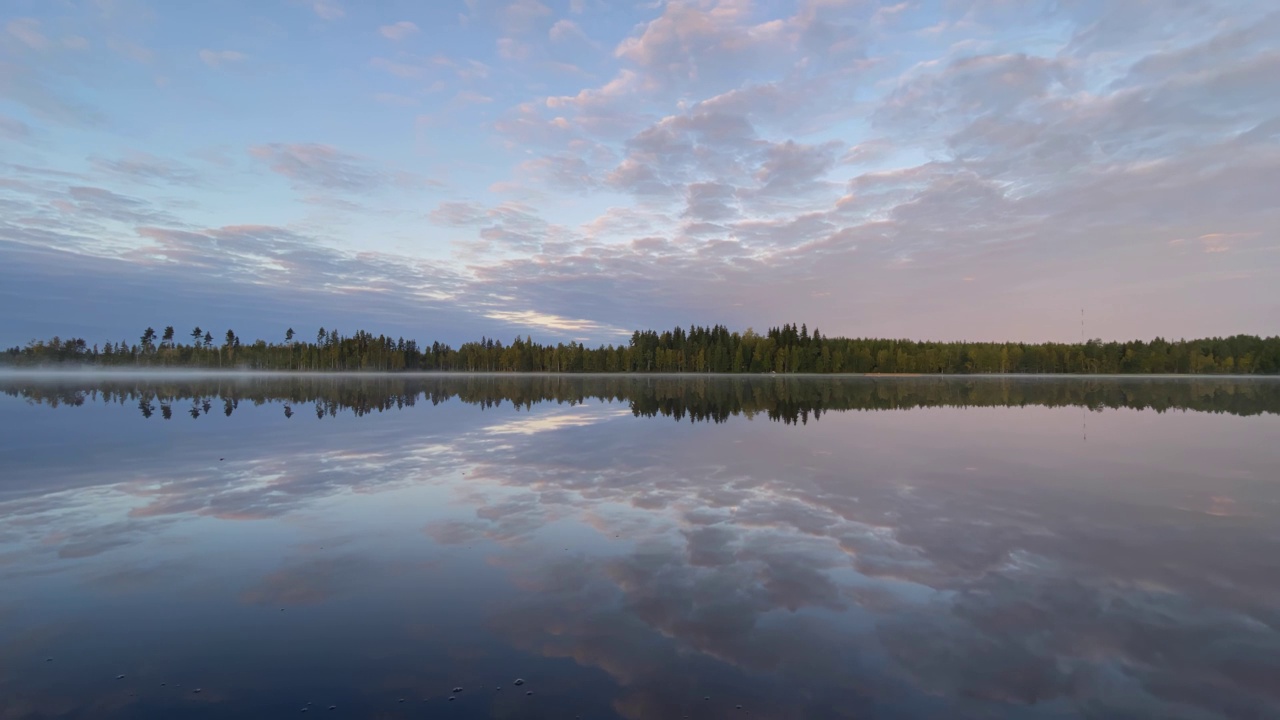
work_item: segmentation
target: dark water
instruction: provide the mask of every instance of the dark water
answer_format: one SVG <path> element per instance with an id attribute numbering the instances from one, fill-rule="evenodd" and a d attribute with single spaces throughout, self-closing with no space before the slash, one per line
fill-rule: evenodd
<path id="1" fill-rule="evenodd" d="M 1280 718 L 1280 380 L 526 378 L 398 377 L 336 378 L 29 380 L 0 377 L 0 718 L 267 718 L 299 714 L 364 718 Z"/>

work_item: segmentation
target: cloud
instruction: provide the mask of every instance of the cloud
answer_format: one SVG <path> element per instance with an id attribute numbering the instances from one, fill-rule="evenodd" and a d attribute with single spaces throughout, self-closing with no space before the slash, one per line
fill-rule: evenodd
<path id="1" fill-rule="evenodd" d="M 465 0 L 467 12 L 459 15 L 460 22 L 465 26 L 474 23 L 494 27 L 504 35 L 523 35 L 531 32 L 545 21 L 552 13 L 551 9 L 538 0 Z"/>
<path id="2" fill-rule="evenodd" d="M 217 51 L 208 49 L 201 49 L 198 54 L 202 62 L 211 68 L 217 69 L 226 65 L 239 63 L 247 59 L 246 55 L 238 51 L 226 50 Z"/>
<path id="3" fill-rule="evenodd" d="M 626 157 L 601 175 L 608 185 L 649 202 L 698 201 L 705 183 L 717 182 L 720 205 L 706 205 L 709 213 L 727 217 L 725 198 L 752 199 L 742 210 L 747 214 L 799 212 L 773 221 L 750 220 L 722 230 L 749 238 L 747 245 L 798 273 L 827 274 L 810 263 L 820 257 L 857 274 L 873 266 L 901 267 L 905 261 L 929 258 L 939 271 L 948 262 L 995 262 L 988 245 L 997 241 L 1019 252 L 1052 252 L 1057 242 L 1036 234 L 1050 216 L 1060 237 L 1074 236 L 1083 222 L 1100 248 L 1107 231 L 1169 214 L 1154 197 L 1176 192 L 1177 222 L 1206 221 L 1202 234 L 1258 232 L 1258 225 L 1221 229 L 1211 203 L 1230 202 L 1246 215 L 1262 211 L 1259 197 L 1247 192 L 1230 201 L 1214 192 L 1212 181 L 1192 169 L 1201 158 L 1222 157 L 1228 146 L 1265 137 L 1267 113 L 1275 111 L 1263 94 L 1231 96 L 1222 113 L 1206 114 L 1190 98 L 1217 91 L 1218 95 L 1256 86 L 1268 57 L 1245 51 L 1232 69 L 1203 74 L 1175 74 L 1136 90 L 1127 87 L 1102 97 L 1080 92 L 1079 70 L 1067 61 L 1020 54 L 980 55 L 917 68 L 885 101 L 877 116 L 881 132 L 842 157 L 845 162 L 883 164 L 903 148 L 931 141 L 944 159 L 896 172 L 865 172 L 840 199 L 822 179 L 840 155 L 836 145 L 765 140 L 758 127 L 778 121 L 778 91 L 762 84 L 752 95 L 737 90 L 702 102 L 630 136 Z M 581 266 L 583 287 L 594 285 L 587 275 L 636 266 L 667 267 L 645 250 L 639 257 L 597 253 L 560 262 L 566 272 Z M 569 128 L 591 129 L 570 113 L 586 107 L 624 108 L 627 96 L 616 93 L 605 103 L 599 90 L 552 98 L 547 105 L 568 117 Z M 1275 168 L 1273 152 L 1235 166 L 1251 180 L 1238 187 L 1264 187 Z M 523 133 L 537 128 L 546 142 L 558 141 L 546 116 L 529 114 L 519 127 Z M 692 249 L 692 239 L 666 233 L 652 248 Z M 737 277 L 735 269 L 706 264 L 703 271 L 722 277 Z M 1128 160 L 1126 154 L 1176 158 L 1176 163 Z M 598 174 L 580 162 L 574 175 L 586 179 Z M 1205 135 L 1209 128 L 1234 129 L 1234 135 Z M 637 73 L 627 85 L 643 89 L 646 77 Z M 1162 179 L 1154 184 L 1134 178 L 1158 172 Z M 788 247 L 804 248 L 810 257 L 782 253 Z M 786 208 L 807 193 L 813 196 L 790 211 Z M 1205 153 L 1185 154 L 1198 143 Z M 1117 203 L 1116 192 L 1132 199 Z"/>
<path id="4" fill-rule="evenodd" d="M 615 50 L 616 57 L 644 70 L 650 82 L 677 87 L 707 87 L 709 83 L 723 86 L 750 75 L 751 70 L 771 54 L 771 48 L 784 42 L 785 23 L 774 20 L 752 25 L 748 4 L 737 0 L 725 0 L 703 3 L 675 0 L 666 4 L 660 17 L 646 24 L 641 34 L 624 39 Z"/>
<path id="5" fill-rule="evenodd" d="M 543 221 L 537 216 L 533 207 L 514 202 L 508 202 L 486 209 L 474 204 L 465 202 L 448 201 L 442 203 L 430 213 L 430 218 L 434 221 L 457 226 L 497 221 L 516 225 L 525 228 L 543 225 Z"/>
<path id="6" fill-rule="evenodd" d="M 459 105 L 482 104 L 488 104 L 493 102 L 493 98 L 474 91 L 462 91 L 453 97 L 453 102 Z"/>
<path id="7" fill-rule="evenodd" d="M 417 25 L 411 21 L 406 20 L 379 27 L 379 33 L 384 37 L 393 41 L 400 41 L 418 33 L 419 29 Z"/>
<path id="8" fill-rule="evenodd" d="M 501 321 L 514 326 L 527 327 L 563 333 L 583 334 L 590 336 L 597 336 L 601 334 L 616 336 L 629 335 L 631 331 L 620 328 L 612 327 L 593 321 L 573 318 L 527 310 L 490 310 L 485 313 L 485 317 Z"/>
<path id="9" fill-rule="evenodd" d="M 449 66 L 453 67 L 459 79 L 470 81 L 471 80 L 484 79 L 489 76 L 489 66 L 482 62 L 472 59 L 467 59 L 450 62 Z"/>
<path id="10" fill-rule="evenodd" d="M 849 148 L 840 159 L 840 164 L 860 165 L 873 164 L 886 159 L 894 149 L 892 143 L 882 138 L 875 138 L 857 144 Z"/>
<path id="11" fill-rule="evenodd" d="M 1066 48 L 1074 55 L 1089 56 L 1164 40 L 1167 36 L 1151 25 L 1158 17 L 1173 27 L 1192 28 L 1196 27 L 1220 29 L 1228 23 L 1221 22 L 1242 14 L 1242 7 L 1234 4 L 1217 5 L 1205 2 L 1190 2 L 1171 9 L 1167 12 L 1140 4 L 1124 6 L 1101 6 L 1094 8 L 1064 6 L 1057 11 L 1072 23 L 1072 33 Z M 997 3 L 991 3 L 989 9 L 998 11 Z"/>
<path id="12" fill-rule="evenodd" d="M 143 64 L 147 64 L 151 62 L 154 56 L 153 51 L 137 43 L 118 38 L 113 38 L 108 41 L 108 47 L 113 51 L 135 62 Z M 204 59 L 202 50 L 202 60 Z"/>
<path id="13" fill-rule="evenodd" d="M 738 217 L 739 211 L 736 207 L 736 194 L 733 187 L 727 184 L 712 182 L 690 183 L 687 189 L 687 204 L 683 216 L 694 220 L 709 221 L 718 221 Z"/>
<path id="14" fill-rule="evenodd" d="M 373 95 L 374 99 L 378 102 L 388 105 L 400 107 L 411 107 L 420 105 L 420 101 L 416 98 L 404 95 L 393 93 L 380 92 Z"/>
<path id="15" fill-rule="evenodd" d="M 464 244 L 470 254 L 493 251 L 504 252 L 513 250 L 530 251 L 571 240 L 572 236 L 566 228 L 550 224 L 541 218 L 532 207 L 516 202 L 509 201 L 487 208 L 468 202 L 447 201 L 443 203 L 430 213 L 429 219 L 438 224 L 475 229 L 475 237 Z"/>
<path id="16" fill-rule="evenodd" d="M 243 316 L 244 332 L 274 333 L 270 323 L 296 324 L 298 316 L 323 316 L 348 328 L 367 327 L 367 313 L 378 313 L 384 324 L 411 338 L 420 311 L 429 310 L 444 337 L 469 338 L 512 325 L 483 318 L 489 296 L 478 288 L 464 299 L 459 295 L 467 277 L 448 265 L 367 251 L 357 255 L 332 249 L 304 234 L 268 225 L 236 225 L 220 228 L 163 227 L 178 221 L 142 201 L 95 188 L 81 188 L 60 202 L 65 208 L 43 225 L 15 225 L 11 214 L 0 227 L 0 275 L 7 293 L 34 292 L 44 278 L 83 278 L 82 287 L 114 295 L 113 309 L 75 309 L 73 296 L 50 297 L 41 312 L 66 324 L 69 317 L 87 326 L 75 332 L 92 338 L 134 318 L 154 312 L 154 295 L 163 292 L 178 313 L 206 313 L 197 307 L 219 307 L 218 315 Z M 33 316 L 22 301 L 0 314 L 6 327 L 30 338 L 47 332 L 37 326 L 50 321 L 44 316 Z M 132 231 L 101 227 L 104 222 L 121 223 Z M 236 300 L 225 296 L 230 282 Z M 272 306 L 268 313 L 251 309 Z"/>
<path id="17" fill-rule="evenodd" d="M 458 275 L 438 265 L 406 262 L 399 258 L 370 253 L 357 257 L 321 246 L 294 231 L 272 226 L 233 226 L 200 231 L 180 231 L 154 227 L 140 227 L 138 234 L 150 243 L 128 253 L 128 257 L 146 263 L 175 263 L 192 268 L 219 269 L 241 273 L 247 282 L 257 278 L 282 277 L 305 278 L 316 287 L 328 285 L 335 291 L 350 287 L 371 295 L 390 291 L 399 283 L 409 293 L 449 295 L 457 289 Z"/>
<path id="18" fill-rule="evenodd" d="M 552 26 L 548 32 L 548 36 L 551 41 L 557 43 L 575 41 L 589 42 L 589 40 L 580 27 L 573 21 L 566 18 L 558 21 Z"/>
<path id="19" fill-rule="evenodd" d="M 760 184 L 759 193 L 781 197 L 792 197 L 801 196 L 813 189 L 821 187 L 819 182 L 835 165 L 838 154 L 844 145 L 838 141 L 832 141 L 818 145 L 802 145 L 790 140 L 776 144 L 766 150 L 764 159 L 754 176 Z"/>
<path id="20" fill-rule="evenodd" d="M 83 101 L 67 90 L 64 85 L 55 80 L 56 75 L 38 64 L 26 66 L 0 60 L 0 98 L 23 107 L 34 116 L 58 124 L 83 128 L 99 127 L 105 123 L 105 117 L 98 108 Z"/>
<path id="21" fill-rule="evenodd" d="M 295 187 L 337 192 L 366 193 L 390 187 L 416 185 L 420 180 L 411 174 L 385 169 L 364 158 L 344 152 L 332 146 L 314 143 L 273 144 L 252 146 L 249 151 L 251 156 L 267 164 L 270 170 L 290 180 Z"/>
<path id="22" fill-rule="evenodd" d="M 530 30 L 544 18 L 550 15 L 552 10 L 537 0 L 512 0 L 501 12 L 501 22 L 504 27 L 513 32 L 526 32 Z"/>
<path id="23" fill-rule="evenodd" d="M 430 219 L 434 222 L 449 225 L 460 226 L 473 224 L 481 222 L 487 217 L 487 213 L 480 207 L 472 203 L 453 201 L 445 201 L 430 213 Z"/>
<path id="24" fill-rule="evenodd" d="M 460 80 L 468 82 L 488 78 L 489 68 L 485 63 L 470 59 L 456 59 L 441 55 L 422 57 L 402 52 L 397 54 L 396 58 L 374 57 L 369 62 L 369 66 L 403 79 L 413 79 L 426 76 L 444 70 L 450 71 Z"/>
<path id="25" fill-rule="evenodd" d="M 411 108 L 447 86 L 439 107 L 419 114 L 409 135 L 357 133 L 337 144 L 255 144 L 250 157 L 294 185 L 301 232 L 321 214 L 351 211 L 352 195 L 380 195 L 375 241 L 464 266 L 478 294 L 512 294 L 516 309 L 619 326 L 686 324 L 691 306 L 738 325 L 805 320 L 839 332 L 948 338 L 1075 337 L 1063 296 L 1116 308 L 1098 326 L 1104 337 L 1264 332 L 1273 310 L 1275 202 L 1267 192 L 1280 178 L 1277 94 L 1262 91 L 1279 70 L 1275 10 L 1258 4 L 1187 2 L 1165 12 L 1149 4 L 950 2 L 934 10 L 838 0 L 798 0 L 784 8 L 735 0 L 685 0 L 626 7 L 612 15 L 611 55 L 578 45 L 585 27 L 602 42 L 599 2 L 546 10 L 552 3 L 476 0 L 466 3 L 468 32 L 486 32 L 511 82 L 501 82 L 481 60 L 414 52 L 407 38 L 367 64 L 365 102 Z M 82 250 L 100 235 L 108 253 L 139 241 L 124 226 L 239 227 L 244 209 L 215 193 L 181 206 L 161 189 L 196 177 L 161 160 L 115 155 L 120 143 L 104 134 L 85 177 L 55 181 L 8 172 L 0 197 L 7 236 L 30 246 L 58 237 Z M 12 107 L 0 133 L 29 142 L 22 152 L 58 146 L 69 127 L 108 133 L 147 126 L 130 108 L 88 106 L 108 67 L 73 63 L 60 38 L 76 27 L 39 15 L 43 53 L 6 31 L 8 54 L 0 63 L 0 93 Z M 411 193 L 425 182 L 398 167 L 431 166 L 458 179 L 457 198 L 473 198 L 478 220 L 427 229 L 414 226 L 433 207 Z M 98 203 L 69 195 L 68 186 L 105 188 L 120 197 Z M 90 40 L 101 50 L 114 38 L 147 36 L 123 31 Z M 336 244 L 354 242 L 347 228 L 330 226 Z M 419 27 L 424 43 L 447 26 Z M 940 21 L 949 29 L 942 36 L 921 30 Z M 1018 283 L 963 282 L 1004 276 Z M 497 211 L 505 197 L 525 206 Z M 408 26 L 385 18 L 396 37 Z M 214 65 L 233 66 L 216 48 Z M 953 301 L 933 303 L 941 288 Z"/>
<path id="26" fill-rule="evenodd" d="M 660 196 L 671 195 L 676 191 L 673 185 L 663 181 L 653 167 L 633 158 L 626 158 L 613 170 L 605 178 L 606 183 L 612 188 L 639 196 Z"/>
<path id="27" fill-rule="evenodd" d="M 588 132 L 613 138 L 626 135 L 643 126 L 643 117 L 628 105 L 633 101 L 642 81 L 642 76 L 630 70 L 623 69 L 609 82 L 598 88 L 585 88 L 571 96 L 552 96 L 545 99 L 545 106 L 554 111 L 574 110 L 574 123 Z"/>
<path id="28" fill-rule="evenodd" d="M 175 160 L 163 158 L 140 151 L 132 151 L 118 158 L 89 157 L 90 163 L 94 169 L 123 179 L 150 184 L 158 183 L 167 184 L 192 185 L 200 182 L 200 175 L 192 168 Z"/>
<path id="29" fill-rule="evenodd" d="M 580 227 L 584 236 L 592 240 L 604 242 L 615 241 L 622 238 L 632 239 L 642 237 L 650 237 L 661 227 L 670 225 L 670 219 L 665 216 L 632 207 L 619 206 L 608 208 L 600 215 Z"/>
<path id="30" fill-rule="evenodd" d="M 529 102 L 520 104 L 509 110 L 494 123 L 494 129 L 502 135 L 507 142 L 513 146 L 561 146 L 578 134 L 568 120 L 545 117 L 541 107 L 534 103 Z"/>
<path id="31" fill-rule="evenodd" d="M 312 9 L 317 16 L 324 20 L 336 20 L 345 16 L 345 11 L 337 1 L 333 0 L 318 0 L 311 5 Z"/>
<path id="32" fill-rule="evenodd" d="M 12 140 L 26 140 L 32 135 L 30 126 L 20 120 L 4 115 L 0 115 L 0 135 Z"/>
<path id="33" fill-rule="evenodd" d="M 441 335 L 455 342 L 507 326 L 484 318 L 488 292 L 476 287 L 462 297 L 467 276 L 446 264 L 368 251 L 357 254 L 335 250 L 307 235 L 274 226 L 232 226 L 217 228 L 164 227 L 175 220 L 140 200 L 86 187 L 64 201 L 67 214 L 58 213 L 61 224 L 15 225 L 10 215 L 0 227 L 0 279 L 7 293 L 34 293 L 42 283 L 75 284 L 114 296 L 112 308 L 85 307 L 69 294 L 47 296 L 41 311 L 59 319 L 55 325 L 75 327 L 61 332 L 82 336 L 117 335 L 122 324 L 130 336 L 135 319 L 154 315 L 154 297 L 164 295 L 172 312 L 195 317 L 216 301 L 245 336 L 275 336 L 274 325 L 321 317 L 347 328 L 368 327 L 369 313 L 378 313 L 384 326 L 411 338 L 422 311 L 431 312 Z M 46 335 L 48 320 L 32 315 L 26 301 L 3 304 L 0 321 L 22 337 Z M 127 235 L 116 226 L 102 227 L 105 222 L 125 224 Z"/>
<path id="34" fill-rule="evenodd" d="M 575 192 L 585 192 L 599 188 L 602 184 L 599 176 L 604 162 L 597 158 L 572 151 L 566 153 L 544 156 L 523 162 L 517 169 L 522 176 L 527 176 L 531 183 L 544 183 L 553 188 Z"/>
<path id="35" fill-rule="evenodd" d="M 532 47 L 513 38 L 505 37 L 497 39 L 497 53 L 499 57 L 509 60 L 523 60 L 528 59 L 532 52 Z"/>
<path id="36" fill-rule="evenodd" d="M 369 62 L 370 66 L 400 78 L 407 79 L 419 77 L 428 71 L 429 67 L 421 64 L 379 57 L 374 57 Z"/>
<path id="37" fill-rule="evenodd" d="M 746 119 L 740 116 L 695 109 L 687 114 L 668 116 L 632 137 L 627 143 L 628 155 L 607 178 L 612 187 L 643 195 L 664 195 L 673 193 L 681 184 L 700 179 L 716 179 L 727 182 L 743 179 L 758 147 L 754 129 Z"/>
<path id="38" fill-rule="evenodd" d="M 1259 233 L 1207 233 L 1196 238 L 1201 242 L 1204 253 L 1220 253 L 1230 251 L 1235 243 L 1257 237 Z"/>
<path id="39" fill-rule="evenodd" d="M 174 225 L 182 225 L 180 220 L 143 199 L 117 193 L 103 188 L 87 186 L 72 186 L 66 189 L 65 196 L 52 198 L 50 205 L 73 224 L 80 222 L 109 221 L 127 224 L 160 223 Z"/>
<path id="40" fill-rule="evenodd" d="M 47 47 L 49 43 L 48 39 L 41 31 L 41 22 L 34 18 L 15 18 L 6 23 L 5 29 L 8 34 L 30 48 L 39 50 Z"/>
<path id="41" fill-rule="evenodd" d="M 877 111 L 876 122 L 882 126 L 927 127 L 938 118 L 946 118 L 952 121 L 971 119 L 977 115 L 998 115 L 1012 113 L 1021 107 L 1044 100 L 1055 89 L 1065 89 L 1069 81 L 1067 64 L 1063 61 L 1023 54 L 981 55 L 955 59 L 941 72 L 931 72 L 908 79 L 887 98 L 883 106 Z"/>

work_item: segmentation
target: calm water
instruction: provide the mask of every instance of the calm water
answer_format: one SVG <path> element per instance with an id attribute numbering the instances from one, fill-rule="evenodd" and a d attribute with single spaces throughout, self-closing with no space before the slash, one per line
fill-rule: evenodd
<path id="1" fill-rule="evenodd" d="M 438 377 L 138 378 L 27 380 L 0 377 L 0 718 L 259 718 L 299 714 L 363 718 L 991 718 L 1280 718 L 1280 380 L 1115 380 Z"/>

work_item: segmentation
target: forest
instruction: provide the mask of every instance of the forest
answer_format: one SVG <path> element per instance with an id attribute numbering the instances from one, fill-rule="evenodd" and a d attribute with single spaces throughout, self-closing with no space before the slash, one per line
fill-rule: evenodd
<path id="1" fill-rule="evenodd" d="M 763 333 L 731 331 L 723 326 L 677 328 L 667 331 L 635 331 L 626 344 L 589 346 L 577 342 L 544 344 L 518 336 L 508 343 L 487 337 L 455 347 L 435 341 L 430 344 L 358 331 L 348 336 L 333 328 L 319 328 L 312 341 L 289 328 L 279 342 L 245 342 L 230 328 L 216 340 L 211 331 L 196 326 L 180 340 L 174 327 L 147 328 L 136 338 L 92 344 L 82 337 L 36 340 L 0 352 L 0 365 L 34 367 L 72 364 L 108 368 L 179 368 L 341 372 L 352 371 L 392 372 L 403 371 L 604 373 L 1093 374 L 1280 374 L 1280 338 L 1243 335 L 1188 340 L 1114 341 L 1091 340 L 1081 343 L 943 342 L 884 339 L 829 337 L 802 325 L 786 324 Z"/>

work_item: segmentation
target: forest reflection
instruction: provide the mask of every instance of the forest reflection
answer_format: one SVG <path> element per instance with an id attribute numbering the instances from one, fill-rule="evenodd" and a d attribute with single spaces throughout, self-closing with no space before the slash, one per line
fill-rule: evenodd
<path id="1" fill-rule="evenodd" d="M 1192 411 L 1239 415 L 1280 414 L 1280 380 L 1223 378 L 1147 378 L 801 377 L 462 375 L 353 376 L 321 375 L 118 376 L 93 378 L 82 376 L 0 379 L 0 392 L 36 405 L 60 408 L 99 403 L 135 406 L 145 418 L 200 417 L 211 414 L 232 415 L 244 402 L 253 405 L 280 404 L 286 418 L 305 413 L 322 419 L 349 412 L 357 417 L 425 403 L 435 405 L 454 400 L 486 408 L 508 405 L 526 410 L 542 404 L 614 403 L 629 406 L 634 416 L 721 423 L 734 416 L 761 417 L 789 424 L 806 423 L 832 411 L 894 410 L 927 407 L 1029 406 Z"/>

